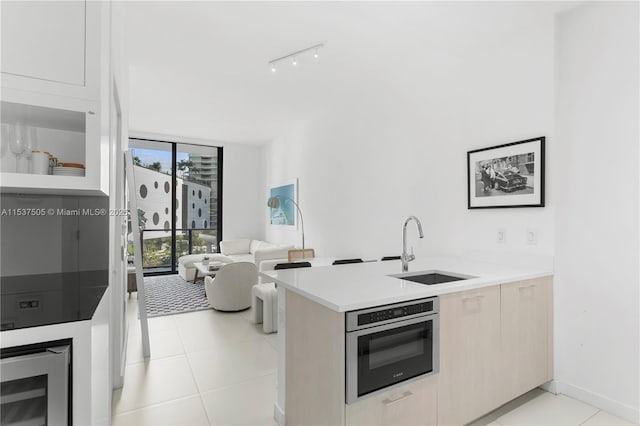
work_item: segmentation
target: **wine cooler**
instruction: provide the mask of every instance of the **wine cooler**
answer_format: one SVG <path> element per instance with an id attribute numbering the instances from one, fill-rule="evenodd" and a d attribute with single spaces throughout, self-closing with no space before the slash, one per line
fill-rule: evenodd
<path id="1" fill-rule="evenodd" d="M 0 418 L 0 424 L 4 426 L 40 426 L 45 425 L 54 426 L 71 424 L 69 414 L 69 406 L 70 396 L 69 387 L 70 379 L 69 375 L 71 358 L 70 345 L 52 345 L 40 344 L 14 348 L 2 349 L 2 358 L 0 362 Z"/>

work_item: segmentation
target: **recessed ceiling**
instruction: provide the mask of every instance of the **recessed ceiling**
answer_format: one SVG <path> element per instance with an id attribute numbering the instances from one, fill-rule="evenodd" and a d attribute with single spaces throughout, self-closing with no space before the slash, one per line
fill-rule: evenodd
<path id="1" fill-rule="evenodd" d="M 365 95 L 378 94 L 381 98 L 394 91 L 409 90 L 414 84 L 430 84 L 429 76 L 461 64 L 466 54 L 485 44 L 498 43 L 511 33 L 553 18 L 554 14 L 577 5 L 573 2 L 200 2 L 154 2 L 126 2 L 126 40 L 130 74 L 130 126 L 132 130 L 225 141 L 263 142 L 285 134 L 292 128 L 340 105 L 355 105 Z M 317 43 L 325 43 L 318 61 L 310 54 L 299 58 L 297 67 L 280 65 L 276 73 L 271 72 L 268 64 L 270 60 Z"/>

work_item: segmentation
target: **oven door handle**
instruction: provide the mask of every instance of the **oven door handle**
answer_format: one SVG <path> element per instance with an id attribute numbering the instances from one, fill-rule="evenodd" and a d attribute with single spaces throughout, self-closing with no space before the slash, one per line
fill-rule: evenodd
<path id="1" fill-rule="evenodd" d="M 405 391 L 405 392 L 400 395 L 400 396 L 393 398 L 387 398 L 382 401 L 384 405 L 388 406 L 405 399 L 413 395 L 414 394 L 410 391 Z"/>
<path id="2" fill-rule="evenodd" d="M 373 326 L 352 331 L 346 331 L 347 339 L 370 334 L 374 334 L 378 332 L 384 331 L 409 325 L 432 321 L 436 324 L 438 323 L 439 313 L 432 313 L 408 319 L 401 320 L 381 325 Z"/>

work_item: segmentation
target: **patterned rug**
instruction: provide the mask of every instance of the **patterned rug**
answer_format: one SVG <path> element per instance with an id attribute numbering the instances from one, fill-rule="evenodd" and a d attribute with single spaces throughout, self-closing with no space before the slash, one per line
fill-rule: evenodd
<path id="1" fill-rule="evenodd" d="M 145 277 L 144 280 L 146 295 L 146 305 L 148 317 L 155 317 L 208 309 L 210 308 L 205 295 L 204 283 L 201 281 L 195 284 L 186 281 L 177 275 L 164 275 L 162 276 Z"/>

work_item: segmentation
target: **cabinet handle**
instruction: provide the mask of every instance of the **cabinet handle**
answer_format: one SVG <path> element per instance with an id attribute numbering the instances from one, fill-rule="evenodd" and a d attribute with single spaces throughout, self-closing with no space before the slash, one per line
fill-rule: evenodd
<path id="1" fill-rule="evenodd" d="M 529 285 L 524 286 L 518 288 L 520 289 L 518 290 L 522 291 L 526 289 L 532 288 L 536 287 L 536 284 L 531 284 Z"/>
<path id="2" fill-rule="evenodd" d="M 404 393 L 397 397 L 393 398 L 387 398 L 382 401 L 384 405 L 388 406 L 393 404 L 408 397 L 413 395 L 414 394 L 410 391 L 405 391 Z"/>
<path id="3" fill-rule="evenodd" d="M 484 298 L 485 296 L 481 294 L 472 296 L 464 297 L 463 296 L 462 301 L 465 302 L 471 300 Z"/>

